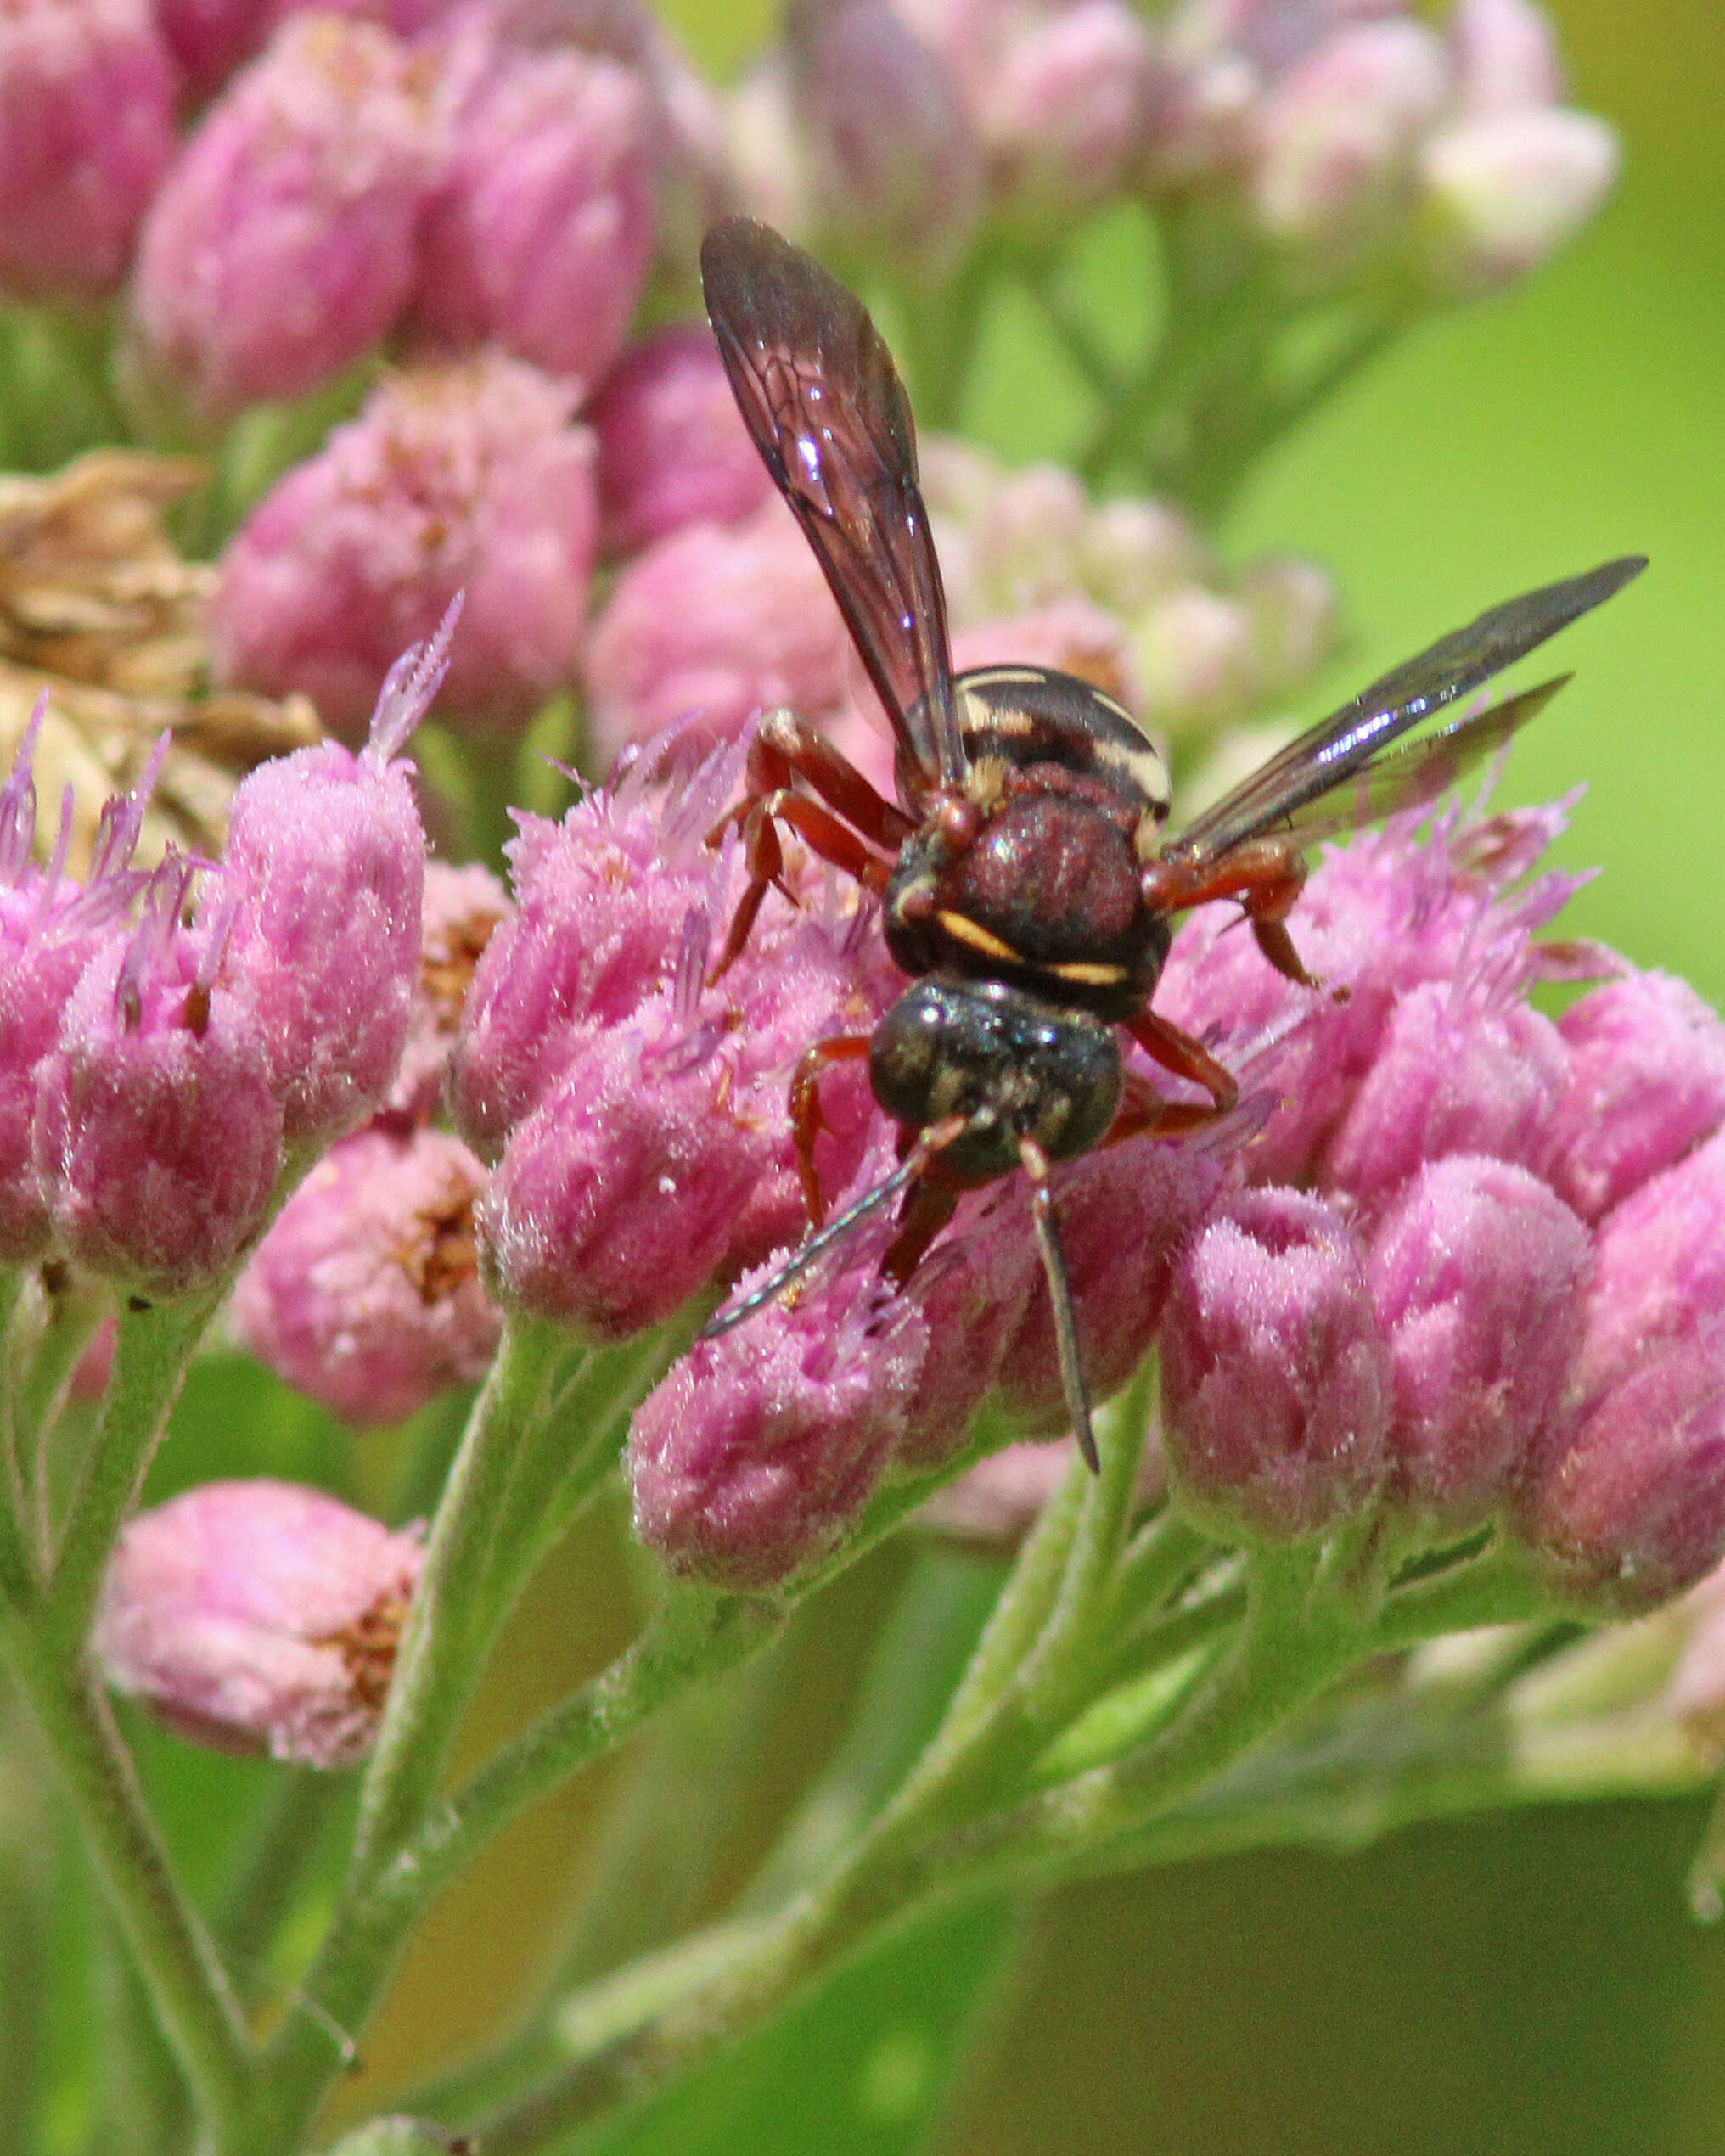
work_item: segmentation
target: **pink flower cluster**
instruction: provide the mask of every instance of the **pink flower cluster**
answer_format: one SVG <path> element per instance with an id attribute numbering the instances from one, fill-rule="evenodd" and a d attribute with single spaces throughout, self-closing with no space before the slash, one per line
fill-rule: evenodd
<path id="1" fill-rule="evenodd" d="M 1706 1570 L 1725 1533 L 1725 1366 L 1712 1345 L 1719 1304 L 1696 1249 L 1718 1223 L 1715 1135 L 1725 1123 L 1725 1027 L 1679 980 L 1632 970 L 1608 953 L 1537 940 L 1572 885 L 1552 872 L 1520 884 L 1563 820 L 1553 809 L 1469 823 L 1452 815 L 1423 847 L 1396 828 L 1332 854 L 1313 878 L 1295 921 L 1308 964 L 1350 991 L 1346 1003 L 1306 998 L 1253 964 L 1220 908 L 1197 916 L 1177 940 L 1158 1004 L 1180 1024 L 1221 1028 L 1221 1053 L 1277 1103 L 1240 1159 L 1249 1186 L 1231 1194 L 1186 1251 L 1162 1332 L 1166 1445 L 1180 1498 L 1228 1534 L 1281 1539 L 1323 1530 L 1375 1496 L 1411 1548 L 1452 1543 L 1497 1519 L 1525 1540 L 1554 1595 L 1589 1609 L 1649 1608 Z M 1525 1000 L 1536 983 L 1609 975 L 1554 1021 Z"/>
<path id="2" fill-rule="evenodd" d="M 1303 954 L 1333 992 L 1298 989 L 1270 969 L 1223 906 L 1200 912 L 1177 935 L 1155 1006 L 1211 1045 L 1242 1081 L 1241 1109 L 1201 1140 L 1127 1142 L 1062 1170 L 1055 1193 L 1084 1357 L 1098 1399 L 1160 1343 L 1169 1468 L 1177 1500 L 1228 1539 L 1300 1539 L 1377 1506 L 1396 1548 L 1443 1547 L 1495 1523 L 1523 1539 L 1556 1597 L 1581 1609 L 1630 1610 L 1661 1600 L 1706 1570 L 1725 1536 L 1725 1027 L 1680 983 L 1542 935 L 1574 885 L 1537 863 L 1564 817 L 1559 809 L 1391 829 L 1331 852 L 1313 876 L 1293 924 Z M 734 864 L 700 841 L 729 797 L 736 753 L 719 751 L 682 783 L 650 788 L 644 755 L 615 790 L 584 800 L 559 827 L 525 823 L 514 852 L 519 912 L 486 950 L 464 1023 L 452 1090 L 462 1129 L 498 1169 L 480 1217 L 488 1271 L 502 1299 L 607 1338 L 651 1323 L 711 1283 L 749 1288 L 801 1233 L 784 1091 L 798 1053 L 824 1034 L 867 1034 L 895 981 L 823 884 L 798 890 L 800 915 L 775 897 L 733 971 L 705 983 L 714 940 L 735 895 Z M 862 1221 L 786 1294 L 682 1360 L 638 1413 L 628 1450 L 638 1529 L 673 1568 L 747 1586 L 784 1577 L 833 1547 L 882 1477 L 941 1466 L 992 1388 L 1032 1432 L 1065 1428 L 1056 1347 L 1022 1192 L 1014 1181 L 973 1194 L 901 1295 L 878 1277 L 887 1225 Z M 884 1128 L 843 1060 L 823 1075 L 822 1189 L 834 1207 L 891 1165 Z M 1604 978 L 1555 1020 L 1529 1003 L 1534 985 Z"/>
<path id="3" fill-rule="evenodd" d="M 401 662 L 379 697 L 370 741 L 359 755 L 329 744 L 260 767 L 237 789 L 222 859 L 201 864 L 170 851 L 148 876 L 131 866 L 155 762 L 134 794 L 108 804 L 90 873 L 81 886 L 65 869 L 70 804 L 48 867 L 34 867 L 33 722 L 0 801 L 0 1262 L 20 1266 L 57 1254 L 148 1299 L 176 1297 L 220 1283 L 260 1232 L 282 1175 L 368 1115 L 388 1093 L 407 1031 L 418 952 L 424 840 L 401 748 L 437 686 L 441 646 Z"/>
<path id="4" fill-rule="evenodd" d="M 1153 25 L 1121 0 L 804 0 L 789 12 L 784 40 L 736 93 L 733 121 L 744 187 L 761 215 L 797 233 L 870 241 L 924 276 L 941 274 L 986 226 L 1040 244 L 1108 198 L 1138 193 L 1166 207 L 1208 201 L 1263 248 L 1295 289 L 1326 288 L 1369 267 L 1398 266 L 1437 296 L 1461 297 L 1525 273 L 1590 215 L 1615 173 L 1615 143 L 1603 122 L 1565 108 L 1552 26 L 1532 0 L 1458 0 L 1441 31 L 1398 0 L 1179 0 Z"/>
<path id="5" fill-rule="evenodd" d="M 796 1234 L 802 1206 L 784 1103 L 795 1057 L 840 1013 L 865 1029 L 885 1004 L 892 975 L 864 913 L 817 888 L 805 912 L 771 899 L 749 949 L 716 985 L 707 980 L 741 882 L 734 842 L 714 854 L 703 842 L 735 794 L 742 750 L 715 751 L 676 785 L 654 785 L 649 757 L 627 758 L 610 785 L 584 796 L 559 824 L 522 814 L 509 851 L 516 909 L 486 946 L 467 1001 L 448 1091 L 458 1131 L 494 1169 L 479 1222 L 487 1277 L 501 1300 L 604 1339 L 660 1321 L 711 1282 L 728 1280 Z M 823 1174 L 838 1187 L 855 1172 L 867 1131 L 866 1089 L 839 1075 L 824 1098 L 828 1124 L 818 1152 Z"/>
<path id="6" fill-rule="evenodd" d="M 566 18 L 508 0 L 372 0 L 325 11 L 239 0 L 192 8 L 166 0 L 156 24 L 139 0 L 132 33 L 148 46 L 159 81 L 153 165 L 127 192 L 121 249 L 108 248 L 111 280 L 124 266 L 123 234 L 137 222 L 136 261 L 127 295 L 135 390 L 201 425 L 218 424 L 254 401 L 303 396 L 391 334 L 423 348 L 468 350 L 490 342 L 549 372 L 592 383 L 619 351 L 654 251 L 660 192 L 685 186 L 711 161 L 713 130 L 699 81 L 644 12 Z M 176 60 L 189 90 L 214 93 L 182 142 L 173 142 L 170 104 Z M 85 153 L 117 165 L 120 149 L 110 127 Z M 59 0 L 31 0 L 25 16 L 65 14 Z M 78 82 L 97 65 L 95 53 L 66 69 Z"/>

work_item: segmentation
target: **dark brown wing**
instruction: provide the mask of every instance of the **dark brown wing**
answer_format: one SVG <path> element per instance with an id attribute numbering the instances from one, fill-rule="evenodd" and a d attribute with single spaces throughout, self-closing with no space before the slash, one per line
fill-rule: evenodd
<path id="1" fill-rule="evenodd" d="M 1394 747 L 1376 756 L 1338 788 L 1287 815 L 1273 827 L 1274 832 L 1292 834 L 1304 845 L 1423 806 L 1439 799 L 1506 743 L 1515 731 L 1532 719 L 1572 677 L 1565 673 L 1418 739 Z"/>
<path id="2" fill-rule="evenodd" d="M 952 693 L 943 587 L 918 480 L 914 429 L 907 397 L 883 340 L 858 299 L 809 256 L 759 222 L 733 216 L 713 225 L 700 252 L 705 300 L 731 385 L 755 443 L 815 551 L 868 671 L 907 750 L 928 777 L 956 786 L 965 769 Z"/>
<path id="3" fill-rule="evenodd" d="M 1492 609 L 1374 682 L 1357 698 L 1293 742 L 1168 842 L 1164 853 L 1180 859 L 1216 859 L 1255 837 L 1296 827 L 1315 830 L 1316 818 L 1303 823 L 1300 811 L 1364 773 L 1368 797 L 1375 789 L 1397 807 L 1443 790 L 1435 777 L 1444 760 L 1466 746 L 1469 763 L 1496 742 L 1484 733 L 1470 746 L 1470 727 L 1486 727 L 1495 715 L 1490 711 L 1434 738 L 1433 783 L 1428 793 L 1394 799 L 1418 768 L 1424 743 L 1411 745 L 1406 763 L 1380 753 L 1398 736 L 1495 675 L 1617 591 L 1646 565 L 1645 557 L 1625 557 L 1578 576 L 1531 592 Z M 1364 819 L 1339 803 L 1340 828 Z M 1531 712 L 1524 712 L 1496 735 L 1500 739 Z"/>

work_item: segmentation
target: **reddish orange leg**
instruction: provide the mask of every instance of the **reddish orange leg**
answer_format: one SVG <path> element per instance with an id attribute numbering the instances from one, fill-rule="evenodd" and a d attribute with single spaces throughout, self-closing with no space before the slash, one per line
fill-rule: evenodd
<path id="1" fill-rule="evenodd" d="M 1267 839 L 1239 845 L 1218 861 L 1183 862 L 1177 853 L 1150 862 L 1141 873 L 1140 888 L 1146 903 L 1160 912 L 1172 912 L 1214 901 L 1232 898 L 1240 902 L 1261 953 L 1278 971 L 1299 985 L 1316 989 L 1321 985 L 1302 964 L 1284 924 L 1305 883 L 1307 871 L 1303 856 L 1289 841 Z"/>
<path id="2" fill-rule="evenodd" d="M 789 1113 L 795 1147 L 797 1171 L 811 1229 L 818 1229 L 824 1218 L 824 1204 L 815 1168 L 813 1154 L 815 1143 L 824 1121 L 818 1093 L 818 1080 L 821 1071 L 834 1062 L 868 1055 L 871 1038 L 868 1035 L 829 1036 L 814 1043 L 799 1057 L 789 1090 Z"/>
<path id="3" fill-rule="evenodd" d="M 797 831 L 814 852 L 876 894 L 885 889 L 891 865 L 868 851 L 854 833 L 817 801 L 783 789 L 748 806 L 743 820 L 745 856 L 751 878 L 733 918 L 723 951 L 711 978 L 716 980 L 726 972 L 742 950 L 768 889 L 775 886 L 791 897 L 783 881 L 784 861 L 778 826 L 784 824 Z"/>
<path id="4" fill-rule="evenodd" d="M 881 1260 L 881 1273 L 897 1288 L 903 1289 L 936 1237 L 952 1218 L 962 1192 L 957 1185 L 934 1181 L 924 1174 L 914 1182 L 896 1233 Z"/>
<path id="5" fill-rule="evenodd" d="M 771 712 L 761 721 L 749 751 L 743 796 L 707 836 L 713 845 L 733 823 L 743 830 L 750 880 L 733 918 L 714 978 L 723 974 L 745 944 L 768 887 L 783 885 L 784 861 L 776 827 L 784 823 L 798 831 L 814 852 L 876 893 L 885 887 L 891 867 L 870 848 L 894 856 L 916 826 L 903 811 L 885 800 L 822 735 L 787 710 Z M 810 789 L 814 799 L 795 789 L 798 779 Z"/>

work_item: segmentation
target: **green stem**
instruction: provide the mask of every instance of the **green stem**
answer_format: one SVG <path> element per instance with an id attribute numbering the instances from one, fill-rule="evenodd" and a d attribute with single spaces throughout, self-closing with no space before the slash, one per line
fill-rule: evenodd
<path id="1" fill-rule="evenodd" d="M 196 2101 L 205 2131 L 214 2146 L 240 2150 L 232 2136 L 244 2099 L 250 2054 L 243 2020 L 213 1945 L 179 1889 L 110 1707 L 79 1648 L 65 1652 L 53 1626 L 20 1619 L 8 1626 L 14 1669 L 50 1749 L 82 1835 Z"/>
<path id="2" fill-rule="evenodd" d="M 1371 1652 L 1392 1652 L 1413 1647 L 1444 1634 L 1553 1615 L 1551 1600 L 1534 1575 L 1525 1552 L 1513 1542 L 1499 1541 L 1476 1557 L 1396 1589 L 1386 1597 L 1369 1643 Z"/>
<path id="3" fill-rule="evenodd" d="M 497 1548 L 497 1530 L 518 1451 L 542 1421 L 569 1360 L 580 1351 L 565 1333 L 537 1321 L 512 1317 L 459 1449 L 436 1515 L 377 1741 L 362 1785 L 351 1875 L 359 1880 L 390 1861 L 430 1807 L 459 1720 L 480 1676 L 482 1656 L 508 1601 L 495 1571 L 506 1558 Z"/>
<path id="4" fill-rule="evenodd" d="M 45 1557 L 52 1541 L 48 1440 L 65 1403 L 76 1368 L 110 1304 L 106 1291 L 96 1283 L 73 1279 L 59 1289 L 45 1291 L 46 1320 L 12 1386 L 13 1442 L 25 1500 L 31 1508 L 33 1538 Z"/>
<path id="5" fill-rule="evenodd" d="M 45 1596 L 42 1619 L 61 1653 L 81 1654 L 113 1542 L 132 1508 L 182 1384 L 189 1357 L 220 1298 L 220 1289 L 207 1289 L 178 1302 L 128 1305 L 119 1315 L 114 1367 L 96 1431 L 74 1487 Z"/>
<path id="6" fill-rule="evenodd" d="M 345 2061 L 329 2034 L 362 2027 L 413 1925 L 433 1898 L 509 1820 L 616 1745 L 667 1701 L 761 1650 L 779 1631 L 784 1610 L 776 1603 L 688 1587 L 672 1593 L 655 1623 L 610 1670 L 583 1687 L 496 1754 L 383 1862 L 351 1883 L 302 1992 L 317 2011 L 284 2022 L 270 2053 L 271 2073 L 260 2090 L 250 2147 L 261 2152 L 297 2147 L 330 2075 Z"/>

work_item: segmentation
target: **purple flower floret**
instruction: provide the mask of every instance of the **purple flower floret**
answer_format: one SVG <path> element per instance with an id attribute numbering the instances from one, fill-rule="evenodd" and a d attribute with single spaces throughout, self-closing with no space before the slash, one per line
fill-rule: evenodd
<path id="1" fill-rule="evenodd" d="M 1569 1056 L 1569 1086 L 1553 1123 L 1551 1176 L 1554 1185 L 1583 1218 L 1595 1222 L 1646 1182 L 1714 1134 L 1725 1122 L 1725 1036 L 1715 1014 L 1685 982 L 1657 971 L 1635 974 L 1603 985 L 1570 1007 L 1558 1022 Z"/>
<path id="2" fill-rule="evenodd" d="M 479 1286 L 474 1237 L 474 1207 L 486 1180 L 482 1166 L 457 1138 L 430 1129 L 403 1137 L 366 1129 L 340 1142 L 310 1171 L 256 1250 L 235 1288 L 229 1322 L 236 1340 L 291 1384 L 360 1427 L 393 1422 L 412 1413 L 447 1387 L 481 1378 L 497 1347 L 502 1320 Z"/>
<path id="3" fill-rule="evenodd" d="M 1587 1231 L 1557 1196 L 1528 1171 L 1506 1161 L 1462 1154 L 1431 1160 L 1412 1182 L 1376 1232 L 1367 1261 L 1373 1298 L 1391 1356 L 1393 1500 L 1431 1541 L 1457 1540 L 1492 1517 L 1528 1458 L 1543 1448 L 1559 1418 L 1582 1339 L 1593 1255 Z"/>
<path id="4" fill-rule="evenodd" d="M 397 1641 L 424 1561 L 417 1529 L 395 1533 L 317 1491 L 261 1479 L 201 1485 L 137 1518 L 122 1535 L 111 1563 L 93 1638 L 95 1653 L 110 1684 L 143 1700 L 171 1728 L 194 1742 L 228 1752 L 267 1752 L 277 1759 L 324 1769 L 354 1765 L 371 1749 L 391 1672 Z"/>

